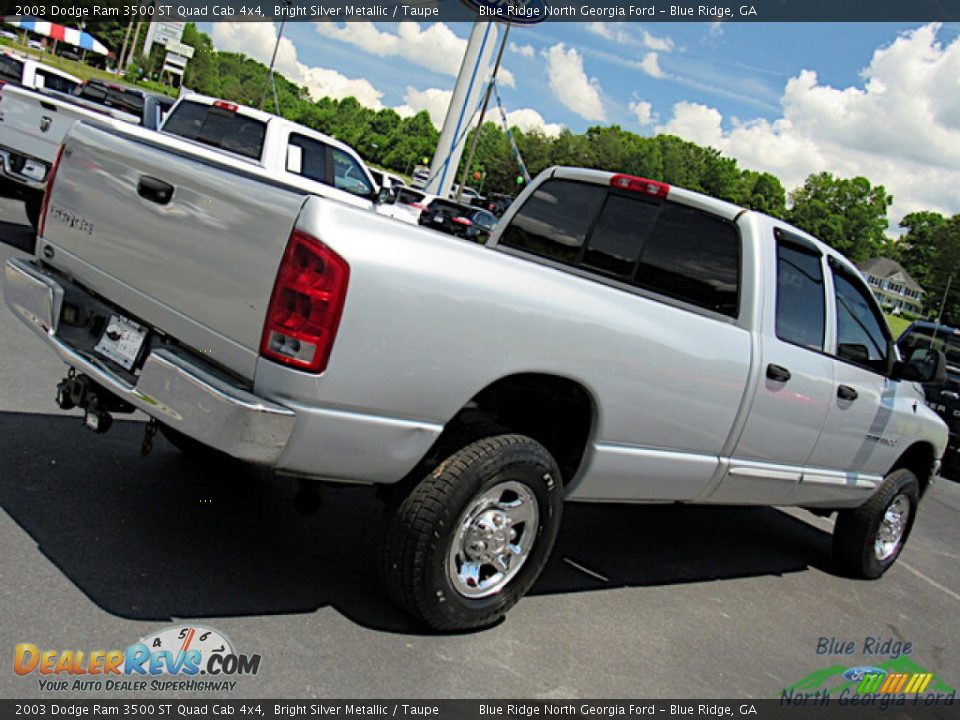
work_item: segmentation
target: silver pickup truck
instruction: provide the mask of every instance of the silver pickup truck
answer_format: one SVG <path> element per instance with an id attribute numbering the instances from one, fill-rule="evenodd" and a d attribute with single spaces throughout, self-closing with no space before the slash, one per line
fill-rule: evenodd
<path id="1" fill-rule="evenodd" d="M 83 407 L 87 426 L 102 432 L 114 413 L 141 409 L 182 451 L 226 454 L 310 481 L 379 484 L 386 504 L 381 573 L 391 594 L 422 621 L 441 630 L 484 626 L 499 618 L 534 584 L 552 550 L 565 502 L 672 502 L 798 506 L 837 515 L 834 543 L 837 566 L 845 574 L 876 579 L 897 559 L 947 445 L 947 427 L 925 404 L 920 384 L 944 375 L 944 357 L 925 347 L 901 359 L 871 293 L 853 265 L 827 246 L 781 221 L 696 193 L 624 174 L 569 168 L 547 169 L 519 196 L 484 247 L 289 187 L 182 140 L 107 120 L 73 125 L 53 171 L 33 261 L 12 260 L 5 266 L 5 301 L 71 368 L 56 394 L 62 407 Z"/>

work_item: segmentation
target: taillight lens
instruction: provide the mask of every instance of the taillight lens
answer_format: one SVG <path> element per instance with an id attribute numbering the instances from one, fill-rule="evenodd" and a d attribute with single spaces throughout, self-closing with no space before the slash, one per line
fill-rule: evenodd
<path id="1" fill-rule="evenodd" d="M 38 237 L 43 237 L 45 228 L 45 220 L 47 215 L 48 207 L 55 179 L 65 148 L 65 144 L 61 144 L 59 148 L 54 162 L 47 176 L 47 181 L 43 199 L 41 205 L 37 231 Z"/>
<path id="2" fill-rule="evenodd" d="M 472 221 L 467 218 L 463 217 L 456 217 L 452 219 L 452 222 L 467 227 L 472 226 Z"/>
<path id="3" fill-rule="evenodd" d="M 656 197 L 666 198 L 670 188 L 668 184 L 655 181 L 640 177 L 624 174 L 616 174 L 610 178 L 610 186 L 617 188 L 637 192 Z"/>
<path id="4" fill-rule="evenodd" d="M 412 203 L 410 203 L 410 207 L 414 208 L 421 211 L 425 209 L 425 207 L 423 204 L 416 202 Z"/>
<path id="5" fill-rule="evenodd" d="M 349 277 L 349 266 L 340 256 L 314 238 L 295 229 L 289 241 L 280 266 L 267 312 L 260 350 L 263 357 L 310 372 L 322 372 L 326 367 L 338 327 L 345 299 Z"/>

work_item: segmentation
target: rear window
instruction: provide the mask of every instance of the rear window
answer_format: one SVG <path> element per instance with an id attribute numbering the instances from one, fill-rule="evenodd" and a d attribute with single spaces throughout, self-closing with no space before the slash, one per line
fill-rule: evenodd
<path id="1" fill-rule="evenodd" d="M 180 103 L 169 115 L 163 126 L 163 131 L 252 159 L 259 160 L 262 152 L 267 123 L 229 110 L 193 101 L 186 101 Z"/>
<path id="2" fill-rule="evenodd" d="M 22 82 L 23 62 L 6 55 L 0 55 L 0 79 L 18 84 Z"/>
<path id="3" fill-rule="evenodd" d="M 144 99 L 141 93 L 126 89 L 118 85 L 110 85 L 94 82 L 90 82 L 80 88 L 79 97 L 86 100 L 133 115 L 141 117 L 143 113 Z"/>
<path id="4" fill-rule="evenodd" d="M 60 75 L 41 69 L 36 69 L 36 75 L 43 79 L 43 88 L 61 93 L 70 94 L 77 88 L 78 83 Z"/>
<path id="5" fill-rule="evenodd" d="M 446 215 L 458 217 L 469 213 L 471 209 L 458 204 L 454 202 L 441 199 L 434 199 L 428 206 L 433 213 L 441 212 Z"/>
<path id="6" fill-rule="evenodd" d="M 413 189 L 405 188 L 399 188 L 397 195 L 397 203 L 406 204 L 419 203 L 425 198 L 424 194 Z"/>
<path id="7" fill-rule="evenodd" d="M 740 238 L 736 227 L 728 221 L 686 206 L 641 195 L 611 190 L 604 186 L 567 180 L 550 180 L 538 188 L 515 216 L 500 240 L 502 244 L 598 275 L 609 277 L 652 292 L 732 317 L 738 313 L 740 262 Z"/>

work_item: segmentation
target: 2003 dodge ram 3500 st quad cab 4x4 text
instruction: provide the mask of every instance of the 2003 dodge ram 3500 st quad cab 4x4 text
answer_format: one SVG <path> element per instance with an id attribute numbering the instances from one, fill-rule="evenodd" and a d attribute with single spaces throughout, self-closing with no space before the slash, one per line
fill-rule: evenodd
<path id="1" fill-rule="evenodd" d="M 87 425 L 101 429 L 110 413 L 142 409 L 180 449 L 225 453 L 290 475 L 332 482 L 381 484 L 387 505 L 381 567 L 386 587 L 410 612 L 437 629 L 485 626 L 499 618 L 533 585 L 552 551 L 565 500 L 607 502 L 663 501 L 791 506 L 838 512 L 834 537 L 836 562 L 844 573 L 876 579 L 896 560 L 910 531 L 923 493 L 935 477 L 947 442 L 946 425 L 925 405 L 920 383 L 944 376 L 944 355 L 924 347 L 901 359 L 870 291 L 852 264 L 824 244 L 780 221 L 700 194 L 624 174 L 555 167 L 541 173 L 512 206 L 484 247 L 297 190 L 257 172 L 240 170 L 180 139 L 107 120 L 74 124 L 65 140 L 42 214 L 35 260 L 11 259 L 5 267 L 5 301 L 72 369 L 57 393 L 62 406 L 85 407 Z"/>

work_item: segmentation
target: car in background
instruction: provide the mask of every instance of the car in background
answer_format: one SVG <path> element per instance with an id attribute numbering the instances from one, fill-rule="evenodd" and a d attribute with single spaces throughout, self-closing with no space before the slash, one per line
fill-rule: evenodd
<path id="1" fill-rule="evenodd" d="M 437 197 L 413 188 L 402 186 L 398 188 L 391 188 L 395 193 L 396 203 L 383 205 L 378 208 L 379 213 L 417 226 L 422 210 Z"/>
<path id="2" fill-rule="evenodd" d="M 912 349 L 918 347 L 935 349 L 943 352 L 946 357 L 947 376 L 943 383 L 925 383 L 924 388 L 927 403 L 947 424 L 950 432 L 948 448 L 943 458 L 942 475 L 951 479 L 960 481 L 960 329 L 932 322 L 918 321 L 911 324 L 902 334 L 897 342 L 901 355 L 906 357 Z"/>
<path id="3" fill-rule="evenodd" d="M 418 223 L 423 226 L 465 239 L 480 243 L 485 242 L 497 223 L 497 218 L 491 213 L 483 209 L 441 198 L 435 198 L 425 207 L 419 216 Z"/>
<path id="4" fill-rule="evenodd" d="M 2 37 L 14 41 L 18 41 L 18 36 L 14 32 L 7 30 L 0 30 L 0 37 Z"/>
<path id="5" fill-rule="evenodd" d="M 430 171 L 429 167 L 423 165 L 419 165 L 414 168 L 411 183 L 411 187 L 418 189 L 424 188 L 430 179 Z"/>
<path id="6" fill-rule="evenodd" d="M 386 187 L 390 188 L 397 187 L 406 187 L 407 183 L 399 176 L 384 170 L 373 169 L 368 166 L 371 175 L 379 187 Z"/>
<path id="7" fill-rule="evenodd" d="M 502 217 L 515 198 L 512 196 L 499 193 L 492 193 L 488 196 L 485 208 L 498 217 Z"/>
<path id="8" fill-rule="evenodd" d="M 42 52 L 45 51 L 45 47 L 40 41 L 33 39 L 29 39 L 27 45 L 29 48 L 39 50 Z"/>

